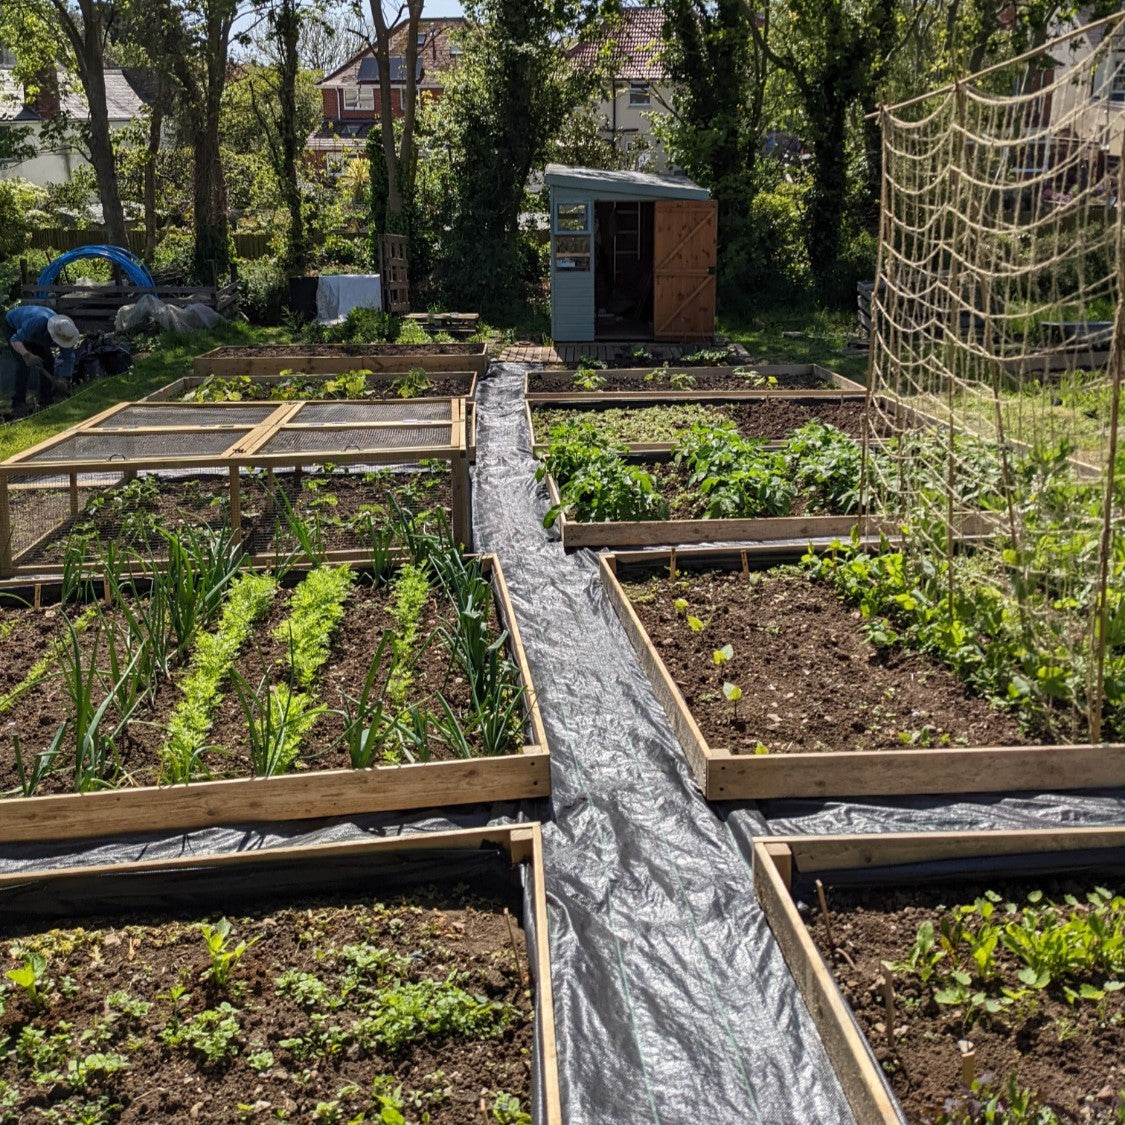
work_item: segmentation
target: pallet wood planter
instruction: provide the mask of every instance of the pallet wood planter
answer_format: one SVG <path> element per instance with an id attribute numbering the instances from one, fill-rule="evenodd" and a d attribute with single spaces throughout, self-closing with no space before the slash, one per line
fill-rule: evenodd
<path id="1" fill-rule="evenodd" d="M 559 1086 L 547 911 L 540 825 L 534 822 L 448 831 L 424 832 L 340 843 L 316 844 L 51 869 L 0 875 L 0 927 L 8 938 L 17 922 L 23 934 L 62 927 L 90 926 L 92 918 L 110 925 L 217 917 L 222 911 L 236 918 L 254 910 L 305 908 L 331 895 L 393 900 L 439 882 L 444 891 L 460 883 L 494 902 L 497 915 L 502 905 L 522 927 L 524 942 L 517 948 L 515 928 L 510 924 L 503 940 L 508 965 L 512 958 L 530 990 L 532 1011 L 531 1110 L 536 1125 L 563 1125 Z M 236 1120 L 240 1114 L 232 1103 L 228 1120 Z"/>
<path id="2" fill-rule="evenodd" d="M 78 839 L 95 835 L 127 834 L 265 821 L 295 820 L 540 797 L 550 793 L 550 761 L 545 732 L 520 633 L 499 561 L 493 556 L 483 556 L 485 574 L 491 579 L 500 625 L 508 631 L 508 650 L 523 688 L 523 743 L 517 752 L 504 755 L 352 769 L 315 770 L 264 778 L 241 778 L 27 797 L 18 796 L 0 800 L 0 842 Z M 25 588 L 22 600 L 42 604 L 42 594 Z"/>
<path id="3" fill-rule="evenodd" d="M 850 883 L 908 890 L 927 880 L 963 877 L 968 881 L 1016 875 L 1023 876 L 1062 871 L 1089 873 L 1094 883 L 1104 884 L 1108 867 L 1121 866 L 1125 848 L 1125 827 L 1093 827 L 1012 831 L 898 833 L 758 838 L 753 845 L 753 869 L 757 896 L 819 1034 L 855 1118 L 866 1125 L 903 1125 L 901 1109 L 829 966 L 811 936 L 796 904 L 795 894 L 815 903 L 814 880 L 822 877 L 824 884 L 844 877 Z"/>
<path id="4" fill-rule="evenodd" d="M 278 375 L 284 370 L 306 374 L 336 374 L 361 368 L 379 372 L 396 372 L 419 366 L 429 372 L 446 372 L 471 371 L 481 377 L 487 372 L 490 360 L 484 343 L 452 343 L 416 345 L 377 344 L 365 345 L 318 345 L 312 346 L 273 345 L 258 347 L 218 347 L 196 358 L 193 363 L 193 374 L 199 376 Z"/>
<path id="5" fill-rule="evenodd" d="M 152 295 L 165 304 L 183 307 L 189 304 L 204 304 L 226 318 L 238 312 L 238 282 L 232 281 L 225 285 L 173 286 L 140 287 L 129 285 L 52 285 L 24 284 L 21 290 L 22 303 L 49 306 L 72 319 L 82 332 L 113 331 L 118 310 L 124 305 L 134 303 L 144 296 Z"/>
<path id="6" fill-rule="evenodd" d="M 799 365 L 745 364 L 738 366 L 704 367 L 679 367 L 669 364 L 670 372 L 683 371 L 695 380 L 694 386 L 680 390 L 672 390 L 663 382 L 646 383 L 646 379 L 661 366 L 638 368 L 609 368 L 593 373 L 613 383 L 627 384 L 628 389 L 605 389 L 585 391 L 576 386 L 561 390 L 539 390 L 543 378 L 573 380 L 573 372 L 529 370 L 525 376 L 524 391 L 526 399 L 532 403 L 563 405 L 598 401 L 616 405 L 655 404 L 662 402 L 711 402 L 756 400 L 764 396 L 818 397 L 831 390 L 863 396 L 865 387 L 819 364 Z M 722 388 L 721 384 L 730 379 L 735 371 L 753 370 L 762 378 L 775 377 L 778 381 L 778 387 L 752 386 L 747 380 L 744 388 Z"/>
<path id="7" fill-rule="evenodd" d="M 256 468 L 269 473 L 331 463 L 336 466 L 412 465 L 424 461 L 444 461 L 450 465 L 452 526 L 455 541 L 470 547 L 468 422 L 463 398 L 386 401 L 357 400 L 203 404 L 166 402 L 117 405 L 0 463 L 0 576 L 44 573 L 34 554 L 44 542 L 58 536 L 82 509 L 84 498 L 143 473 L 181 474 L 186 470 L 209 470 L 226 476 L 231 529 L 237 540 L 242 536 L 242 475 Z M 330 555 L 330 562 L 350 560 Z"/>
<path id="8" fill-rule="evenodd" d="M 702 732 L 672 674 L 618 580 L 629 568 L 685 570 L 692 568 L 751 571 L 797 561 L 807 548 L 751 547 L 741 550 L 617 553 L 599 557 L 603 586 L 682 746 L 698 785 L 709 800 L 863 796 L 1113 788 L 1125 785 L 1125 744 L 946 747 L 897 750 L 840 750 L 793 753 L 737 754 L 724 747 L 712 745 Z"/>

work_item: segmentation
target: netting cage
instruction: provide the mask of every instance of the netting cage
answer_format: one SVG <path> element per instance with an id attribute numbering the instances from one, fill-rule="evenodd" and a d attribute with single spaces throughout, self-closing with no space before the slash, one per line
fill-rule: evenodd
<path id="1" fill-rule="evenodd" d="M 167 559 L 169 531 L 226 536 L 255 563 L 268 564 L 299 553 L 330 561 L 350 561 L 386 544 L 397 520 L 406 514 L 448 522 L 455 541 L 471 547 L 465 401 L 458 399 L 197 404 L 165 403 L 123 404 L 0 464 L 0 575 L 9 576 L 51 575 L 114 551 L 141 566 L 157 566 Z"/>
<path id="2" fill-rule="evenodd" d="M 1006 64 L 881 113 L 883 173 L 879 266 L 873 297 L 868 403 L 873 425 L 910 420 L 909 431 L 864 451 L 864 506 L 907 530 L 902 549 L 874 576 L 914 637 L 939 650 L 989 695 L 1019 708 L 1035 734 L 1063 741 L 1125 739 L 1125 534 L 1125 463 L 1119 442 L 1125 264 L 1120 199 L 1125 142 L 1125 18 L 1118 13 Z"/>

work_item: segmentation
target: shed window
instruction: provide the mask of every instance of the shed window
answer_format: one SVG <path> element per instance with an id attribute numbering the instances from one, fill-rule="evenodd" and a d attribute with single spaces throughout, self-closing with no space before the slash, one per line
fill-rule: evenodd
<path id="1" fill-rule="evenodd" d="M 555 232 L 560 233 L 590 233 L 589 207 L 587 203 L 570 204 L 558 203 L 556 210 Z"/>
<path id="2" fill-rule="evenodd" d="M 629 105 L 636 107 L 646 107 L 651 105 L 651 97 L 649 88 L 646 82 L 631 82 L 629 86 Z"/>
<path id="3" fill-rule="evenodd" d="M 590 236 L 586 234 L 577 235 L 571 234 L 560 234 L 555 237 L 555 270 L 576 271 L 590 271 Z"/>

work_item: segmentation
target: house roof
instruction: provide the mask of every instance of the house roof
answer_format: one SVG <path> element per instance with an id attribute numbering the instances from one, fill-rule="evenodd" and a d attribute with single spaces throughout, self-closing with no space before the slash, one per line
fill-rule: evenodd
<path id="1" fill-rule="evenodd" d="M 710 199 L 708 191 L 684 176 L 651 174 L 632 171 L 609 171 L 598 169 L 548 164 L 545 171 L 545 181 L 548 186 L 569 188 L 584 191 L 595 197 L 602 194 L 659 199 Z"/>
<path id="2" fill-rule="evenodd" d="M 108 116 L 110 121 L 130 121 L 139 116 L 152 99 L 152 74 L 139 68 L 106 68 L 105 76 Z M 11 67 L 1 67 L 0 72 L 0 120 L 28 123 L 43 120 L 42 115 L 26 102 L 24 87 Z M 88 104 L 80 87 L 72 88 L 64 75 L 59 74 L 60 111 L 73 120 L 86 120 L 89 116 Z"/>
<path id="3" fill-rule="evenodd" d="M 441 76 L 455 64 L 458 52 L 449 34 L 465 26 L 466 22 L 463 17 L 451 18 L 420 19 L 418 29 L 419 36 L 425 36 L 425 42 L 418 48 L 419 86 L 443 85 Z M 378 81 L 377 61 L 370 47 L 365 46 L 344 64 L 318 82 L 320 87 L 338 87 Z M 405 82 L 405 56 L 407 29 L 403 27 L 391 37 L 392 84 Z"/>
<path id="4" fill-rule="evenodd" d="M 619 79 L 655 81 L 667 78 L 667 70 L 661 58 L 664 17 L 661 9 L 646 7 L 624 7 L 621 11 L 623 26 L 602 39 L 579 43 L 568 51 L 568 57 L 578 68 L 592 68 L 597 64 L 600 52 L 608 43 L 612 53 L 612 76 Z"/>

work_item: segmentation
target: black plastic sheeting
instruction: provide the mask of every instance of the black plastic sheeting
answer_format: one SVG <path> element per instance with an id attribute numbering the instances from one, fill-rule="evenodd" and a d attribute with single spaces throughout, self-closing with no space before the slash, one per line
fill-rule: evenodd
<path id="1" fill-rule="evenodd" d="M 592 555 L 568 554 L 540 524 L 547 498 L 535 482 L 521 394 L 523 369 L 496 367 L 478 392 L 478 459 L 474 484 L 475 546 L 500 556 L 538 692 L 552 757 L 551 801 L 357 818 L 341 823 L 249 826 L 83 846 L 0 846 L 0 870 L 32 870 L 64 864 L 176 856 L 418 832 L 519 819 L 542 819 L 563 1116 L 568 1125 L 700 1121 L 721 1125 L 833 1125 L 854 1120 L 755 898 L 748 856 L 752 835 L 940 829 L 972 829 L 1125 823 L 1125 793 L 872 801 L 791 801 L 713 807 L 704 801 L 688 772 L 686 760 L 603 592 Z"/>

